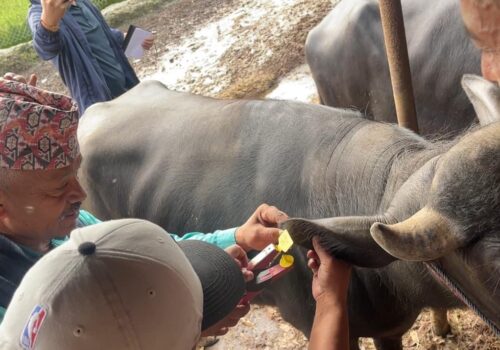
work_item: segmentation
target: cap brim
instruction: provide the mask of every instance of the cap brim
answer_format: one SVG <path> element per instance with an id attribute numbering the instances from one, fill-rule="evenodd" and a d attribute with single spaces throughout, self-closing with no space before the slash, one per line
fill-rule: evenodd
<path id="1" fill-rule="evenodd" d="M 211 244 L 202 241 L 194 240 L 187 240 L 178 242 L 179 246 L 189 260 L 201 283 L 203 291 L 203 311 L 202 330 L 209 328 L 230 314 L 238 304 L 245 292 L 245 282 L 241 271 L 234 259 L 223 250 Z"/>

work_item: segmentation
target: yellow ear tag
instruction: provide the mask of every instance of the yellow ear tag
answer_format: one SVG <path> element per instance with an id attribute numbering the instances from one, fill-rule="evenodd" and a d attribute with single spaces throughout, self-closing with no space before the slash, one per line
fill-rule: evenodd
<path id="1" fill-rule="evenodd" d="M 284 254 L 283 254 L 280 259 L 279 265 L 284 268 L 287 268 L 293 265 L 294 261 L 294 257 L 292 255 Z"/>
<path id="2" fill-rule="evenodd" d="M 293 246 L 293 241 L 288 231 L 287 230 L 283 230 L 280 234 L 278 244 L 276 248 L 278 251 L 287 253 L 286 252 Z"/>

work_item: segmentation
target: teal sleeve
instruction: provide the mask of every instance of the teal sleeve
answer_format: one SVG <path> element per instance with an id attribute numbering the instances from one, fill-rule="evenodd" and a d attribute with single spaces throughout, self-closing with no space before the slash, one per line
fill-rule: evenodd
<path id="1" fill-rule="evenodd" d="M 223 249 L 224 249 L 232 245 L 236 244 L 235 234 L 237 228 L 230 228 L 232 229 L 220 230 L 214 231 L 213 233 L 209 233 L 205 234 L 200 232 L 195 232 L 187 233 L 181 237 L 174 234 L 170 234 L 173 239 L 177 241 L 188 240 L 199 240 L 207 242 L 215 245 Z"/>
<path id="2" fill-rule="evenodd" d="M 0 324 L 3 320 L 4 316 L 6 312 L 6 309 L 5 308 L 0 306 Z"/>
<path id="3" fill-rule="evenodd" d="M 181 237 L 174 234 L 170 234 L 174 240 L 179 241 L 191 239 L 204 241 L 215 245 L 223 249 L 224 249 L 232 245 L 236 244 L 235 236 L 236 228 L 230 228 L 232 229 L 220 230 L 214 231 L 213 233 L 209 233 L 205 234 L 200 232 L 193 232 L 185 234 Z M 77 227 L 83 227 L 95 224 L 102 222 L 94 216 L 88 212 L 84 210 L 80 210 L 80 211 L 77 223 Z"/>
<path id="4" fill-rule="evenodd" d="M 88 226 L 102 222 L 94 216 L 88 212 L 84 210 L 80 210 L 79 215 L 77 219 L 76 226 L 78 228 L 80 228 Z M 52 240 L 52 244 L 54 248 L 55 247 L 59 246 L 66 241 L 69 237 L 70 236 L 66 236 L 64 237 L 59 237 L 55 239 Z"/>
<path id="5" fill-rule="evenodd" d="M 77 227 L 83 227 L 99 223 L 102 221 L 98 219 L 94 216 L 88 212 L 84 210 L 80 210 L 79 215 L 77 222 Z"/>

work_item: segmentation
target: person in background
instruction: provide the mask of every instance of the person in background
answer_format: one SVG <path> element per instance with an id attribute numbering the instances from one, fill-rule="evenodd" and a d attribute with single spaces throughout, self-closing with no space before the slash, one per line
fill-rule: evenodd
<path id="1" fill-rule="evenodd" d="M 44 60 L 50 60 L 59 72 L 64 83 L 68 88 L 72 97 L 78 103 L 80 116 L 91 104 L 107 101 L 119 96 L 140 82 L 123 51 L 124 34 L 118 30 L 109 27 L 99 10 L 94 6 L 90 0 L 31 0 L 31 5 L 28 12 L 28 21 L 33 37 L 33 46 L 40 57 Z M 145 40 L 142 45 L 144 49 L 148 50 L 152 47 L 154 39 L 152 37 Z"/>
<path id="2" fill-rule="evenodd" d="M 481 49 L 481 71 L 484 78 L 493 82 L 500 83 L 500 0 L 461 0 L 461 8 L 463 20 L 471 38 L 477 47 Z"/>

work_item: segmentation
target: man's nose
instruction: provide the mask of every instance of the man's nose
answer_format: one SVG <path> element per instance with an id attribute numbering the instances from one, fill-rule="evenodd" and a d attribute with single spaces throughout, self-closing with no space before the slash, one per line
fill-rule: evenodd
<path id="1" fill-rule="evenodd" d="M 76 177 L 72 179 L 71 184 L 70 192 L 68 198 L 71 204 L 72 203 L 83 202 L 87 196 L 86 192 L 85 191 L 81 185 L 78 179 Z"/>

